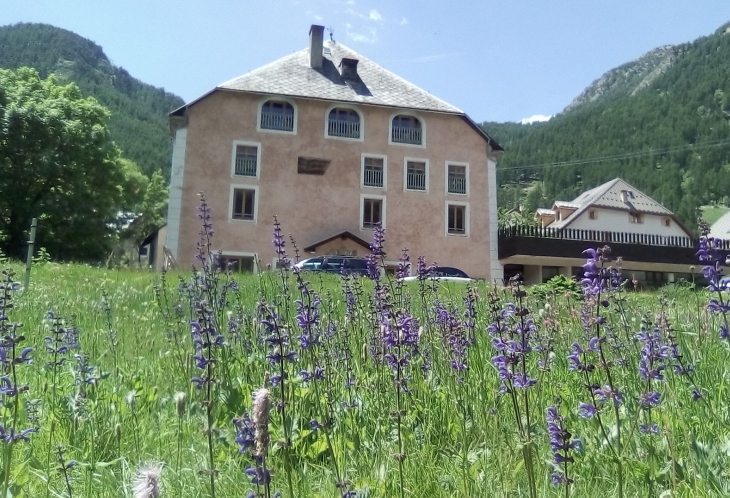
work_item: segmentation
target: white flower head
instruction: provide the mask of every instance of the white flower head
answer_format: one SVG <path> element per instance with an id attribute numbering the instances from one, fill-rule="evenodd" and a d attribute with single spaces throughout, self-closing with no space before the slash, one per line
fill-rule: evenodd
<path id="1" fill-rule="evenodd" d="M 162 463 L 158 462 L 148 462 L 139 467 L 137 473 L 132 482 L 133 498 L 159 498 L 161 495 L 161 484 L 160 477 L 163 467 Z"/>

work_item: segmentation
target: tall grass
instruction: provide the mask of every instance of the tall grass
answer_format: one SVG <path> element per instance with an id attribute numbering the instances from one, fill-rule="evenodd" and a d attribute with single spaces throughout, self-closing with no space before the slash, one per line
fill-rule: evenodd
<path id="1" fill-rule="evenodd" d="M 33 364 L 14 364 L 15 384 L 29 386 L 13 402 L 6 392 L 0 396 L 0 425 L 40 429 L 26 441 L 0 444 L 10 496 L 129 497 L 151 477 L 133 479 L 138 468 L 159 470 L 163 496 L 237 498 L 251 492 L 260 496 L 333 497 L 618 496 L 723 496 L 730 493 L 729 468 L 728 344 L 720 336 L 722 317 L 707 306 L 711 294 L 686 283 L 647 293 L 625 293 L 616 282 L 587 297 L 551 293 L 538 299 L 529 288 L 447 284 L 428 280 L 428 266 L 418 263 L 423 280 L 409 285 L 387 274 L 377 281 L 348 276 L 297 274 L 285 269 L 255 275 L 229 274 L 210 264 L 207 269 L 165 273 L 102 270 L 79 265 L 45 264 L 34 269 L 31 289 L 13 293 L 6 323 L 23 323 L 24 345 L 33 346 Z M 263 388 L 271 398 L 270 417 L 253 412 L 253 393 Z M 206 353 L 208 382 L 199 390 L 191 379 L 202 375 L 195 354 Z M 209 331 L 209 337 L 191 334 L 191 321 Z M 209 343 L 221 334 L 220 349 L 208 355 Z M 5 360 L 2 375 L 8 377 L 12 365 Z M 655 375 L 642 376 L 641 361 Z M 612 267 L 616 262 L 607 260 L 597 266 Z"/>

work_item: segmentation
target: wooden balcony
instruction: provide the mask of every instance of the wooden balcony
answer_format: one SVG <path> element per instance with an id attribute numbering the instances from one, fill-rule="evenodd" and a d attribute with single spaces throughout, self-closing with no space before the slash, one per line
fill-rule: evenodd
<path id="1" fill-rule="evenodd" d="M 581 258 L 585 257 L 582 253 L 585 249 L 601 247 L 607 245 L 611 247 L 613 258 L 620 257 L 625 261 L 702 266 L 696 255 L 699 241 L 690 237 L 667 236 L 620 232 L 571 229 L 559 229 L 517 226 L 498 230 L 498 255 L 500 260 L 515 256 L 531 256 L 573 258 Z M 726 249 L 730 249 L 730 242 L 726 241 L 727 245 Z"/>

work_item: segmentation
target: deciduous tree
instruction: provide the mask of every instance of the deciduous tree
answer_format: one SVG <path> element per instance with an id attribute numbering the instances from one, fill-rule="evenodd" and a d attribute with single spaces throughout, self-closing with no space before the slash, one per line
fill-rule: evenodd
<path id="1" fill-rule="evenodd" d="M 3 235 L 0 246 L 8 255 L 21 256 L 23 252 L 31 219 L 35 216 L 39 221 L 37 247 L 44 246 L 55 259 L 93 260 L 103 255 L 115 237 L 112 221 L 120 211 L 126 209 L 128 181 L 123 167 L 119 150 L 110 139 L 108 130 L 109 112 L 93 98 L 84 98 L 75 84 L 60 85 L 52 75 L 43 80 L 34 69 L 21 68 L 16 71 L 0 70 L 0 231 Z"/>

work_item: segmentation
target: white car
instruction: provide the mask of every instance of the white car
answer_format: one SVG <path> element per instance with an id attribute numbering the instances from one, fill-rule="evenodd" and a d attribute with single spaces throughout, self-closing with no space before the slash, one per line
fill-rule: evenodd
<path id="1" fill-rule="evenodd" d="M 461 270 L 451 267 L 435 267 L 429 279 L 436 279 L 440 282 L 466 282 L 464 283 L 474 282 L 475 280 L 467 276 L 467 274 Z M 402 280 L 406 282 L 418 281 L 418 275 L 406 277 Z"/>
<path id="2" fill-rule="evenodd" d="M 720 278 L 718 282 L 718 287 L 721 289 L 730 290 L 730 275 L 725 275 Z"/>

